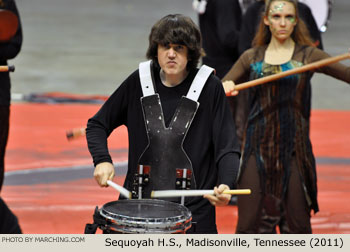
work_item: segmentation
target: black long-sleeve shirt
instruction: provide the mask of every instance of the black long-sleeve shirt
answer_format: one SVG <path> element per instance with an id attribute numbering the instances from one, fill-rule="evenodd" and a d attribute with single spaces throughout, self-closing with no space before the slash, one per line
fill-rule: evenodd
<path id="1" fill-rule="evenodd" d="M 209 0 L 207 4 L 205 13 L 200 15 L 199 16 L 199 24 L 203 40 L 203 48 L 206 54 L 203 58 L 203 63 L 216 69 L 216 74 L 220 79 L 226 74 L 238 58 L 238 49 L 239 31 L 241 23 L 241 9 L 238 0 Z"/>
<path id="2" fill-rule="evenodd" d="M 191 162 L 198 189 L 210 189 L 219 184 L 226 184 L 232 188 L 235 186 L 239 163 L 239 148 L 235 133 L 235 127 L 221 82 L 216 76 L 211 75 L 202 91 L 198 101 L 200 105 L 184 141 L 183 146 Z M 110 97 L 93 118 L 89 119 L 86 132 L 89 149 L 96 165 L 102 162 L 112 162 L 107 146 L 107 138 L 116 127 L 124 124 L 128 128 L 129 140 L 129 156 L 128 169 L 124 186 L 131 191 L 133 177 L 137 169 L 137 163 L 148 142 L 140 99 L 142 95 L 138 69 L 128 77 Z M 186 95 L 198 70 L 190 72 L 187 78 L 177 86 L 169 88 L 163 85 L 159 77 L 159 69 L 154 68 L 153 72 L 156 92 L 160 95 L 165 122 L 168 125 L 182 96 Z M 206 199 L 199 197 L 186 206 L 192 211 L 194 221 L 198 222 L 197 227 L 201 232 L 212 231 L 215 226 L 215 210 Z"/>

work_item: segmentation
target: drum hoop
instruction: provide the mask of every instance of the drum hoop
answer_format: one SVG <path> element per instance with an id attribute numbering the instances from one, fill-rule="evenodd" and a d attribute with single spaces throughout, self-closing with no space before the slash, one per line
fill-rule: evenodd
<path id="1" fill-rule="evenodd" d="M 142 225 L 145 223 L 135 224 L 137 223 L 131 224 L 127 224 L 109 223 L 103 228 L 123 233 L 128 233 L 132 234 L 137 233 L 153 233 L 166 234 L 185 233 L 192 225 L 191 221 L 192 217 L 191 219 L 185 222 L 178 224 L 174 226 L 164 225 L 150 226 L 146 226 Z"/>

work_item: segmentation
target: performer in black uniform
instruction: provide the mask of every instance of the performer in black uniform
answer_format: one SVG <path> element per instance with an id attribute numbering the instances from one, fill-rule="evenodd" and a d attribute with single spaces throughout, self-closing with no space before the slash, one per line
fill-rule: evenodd
<path id="1" fill-rule="evenodd" d="M 241 31 L 238 44 L 239 56 L 245 51 L 252 47 L 252 42 L 256 34 L 261 19 L 264 12 L 265 4 L 265 0 L 257 0 L 256 2 L 250 5 L 245 13 L 242 18 Z M 304 3 L 298 2 L 297 4 L 299 16 L 303 20 L 307 27 L 311 37 L 314 41 L 314 45 L 318 47 L 319 49 L 323 49 L 321 34 L 318 28 L 315 20 L 313 16 L 310 8 Z"/>
<path id="2" fill-rule="evenodd" d="M 198 197 L 186 198 L 185 205 L 192 213 L 197 233 L 217 233 L 215 218 L 215 206 L 227 205 L 230 199 L 229 195 L 222 194 L 223 190 L 235 187 L 240 155 L 237 143 L 234 124 L 221 82 L 211 71 L 207 72 L 207 81 L 203 83 L 203 88 L 197 92 L 190 92 L 196 85 L 192 84 L 198 72 L 197 66 L 201 53 L 201 37 L 199 29 L 190 18 L 178 14 L 166 16 L 158 21 L 152 28 L 149 38 L 149 47 L 147 53 L 147 58 L 153 61 L 140 64 L 140 70 L 136 70 L 119 86 L 93 118 L 89 119 L 86 132 L 88 144 L 95 166 L 94 176 L 100 186 L 107 186 L 107 180 L 111 180 L 114 176 L 114 168 L 107 146 L 107 139 L 114 129 L 121 125 L 127 125 L 129 137 L 129 156 L 128 169 L 124 186 L 129 190 L 133 190 L 133 183 L 138 172 L 138 165 L 151 165 L 151 182 L 145 189 L 143 197 L 147 199 L 149 190 L 170 189 L 175 189 L 174 179 L 176 175 L 176 169 L 186 168 L 192 171 L 191 189 L 214 189 L 216 196 L 208 195 Z M 141 69 L 148 69 L 149 73 L 147 78 Z M 192 98 L 199 94 L 197 102 Z M 150 81 L 145 86 L 144 78 Z M 200 69 L 211 69 L 204 66 Z M 154 88 L 154 92 L 146 91 Z"/>
<path id="3" fill-rule="evenodd" d="M 205 52 L 205 56 L 203 58 L 203 64 L 215 68 L 217 76 L 221 79 L 230 69 L 238 58 L 238 49 L 239 31 L 241 24 L 241 9 L 238 0 L 208 0 L 205 10 L 203 9 L 198 11 L 204 11 L 204 13 L 199 13 L 199 23 L 200 29 L 203 39 L 203 48 Z"/>
<path id="4" fill-rule="evenodd" d="M 3 184 L 5 168 L 4 165 L 5 152 L 8 138 L 9 128 L 10 104 L 10 92 L 11 84 L 9 72 L 0 72 L 0 193 Z M 22 43 L 22 29 L 19 14 L 14 0 L 0 0 L 0 11 L 10 11 L 18 17 L 18 27 L 15 35 L 8 40 L 0 40 L 0 65 L 2 66 L 7 65 L 7 60 L 15 58 L 20 51 Z M 0 196 L 0 234 L 20 234 L 21 230 L 17 218 Z M 0 34 L 4 31 L 0 30 Z"/>
<path id="5" fill-rule="evenodd" d="M 10 79 L 9 72 L 0 72 L 0 192 L 3 183 L 4 175 L 4 163 L 5 151 L 7 143 L 9 130 L 10 101 L 11 100 L 10 95 L 11 83 Z M 13 12 L 18 18 L 18 28 L 16 33 L 10 40 L 4 41 L 0 41 L 0 65 L 7 65 L 7 60 L 15 58 L 20 51 L 22 43 L 22 30 L 20 22 L 19 14 L 14 0 L 0 0 L 0 10 L 5 10 Z"/>

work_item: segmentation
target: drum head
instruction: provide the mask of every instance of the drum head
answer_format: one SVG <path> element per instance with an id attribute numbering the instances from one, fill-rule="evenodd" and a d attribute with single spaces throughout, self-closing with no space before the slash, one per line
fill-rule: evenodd
<path id="1" fill-rule="evenodd" d="M 109 223 L 107 228 L 122 233 L 183 233 L 191 227 L 191 222 L 192 216 L 190 211 L 182 205 L 171 202 L 160 200 L 142 199 L 144 200 L 122 200 L 106 203 L 100 210 L 100 215 L 104 217 Z"/>
<path id="2" fill-rule="evenodd" d="M 12 12 L 7 10 L 1 10 L 0 8 L 0 41 L 5 42 L 9 40 L 15 35 L 18 28 L 18 19 L 16 15 Z"/>

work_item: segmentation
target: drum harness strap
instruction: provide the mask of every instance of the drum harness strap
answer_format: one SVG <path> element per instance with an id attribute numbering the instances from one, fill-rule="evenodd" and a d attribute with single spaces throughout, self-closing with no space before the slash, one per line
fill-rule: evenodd
<path id="1" fill-rule="evenodd" d="M 148 140 L 148 145 L 141 155 L 138 163 L 139 173 L 135 175 L 133 190 L 133 198 L 149 198 L 152 190 L 178 189 L 185 189 L 196 188 L 196 183 L 191 161 L 188 157 L 183 148 L 183 143 L 192 122 L 199 106 L 198 99 L 207 80 L 214 70 L 214 69 L 204 65 L 200 68 L 193 81 L 186 96 L 182 97 L 170 123 L 166 128 L 159 94 L 155 92 L 152 75 L 152 61 L 146 61 L 139 64 L 139 73 L 143 97 L 141 97 L 141 101 Z M 139 179 L 145 165 L 149 171 L 148 184 L 144 183 Z M 179 199 L 166 199 L 173 201 Z M 185 178 L 188 173 L 190 178 Z M 184 204 L 184 197 L 181 203 Z"/>

